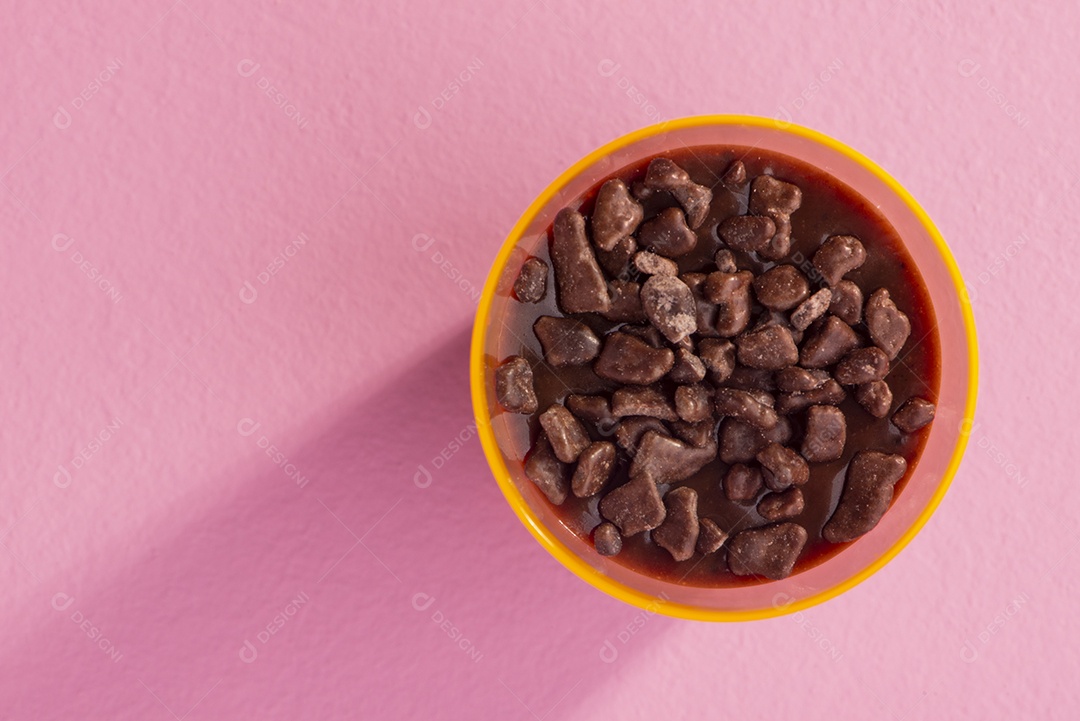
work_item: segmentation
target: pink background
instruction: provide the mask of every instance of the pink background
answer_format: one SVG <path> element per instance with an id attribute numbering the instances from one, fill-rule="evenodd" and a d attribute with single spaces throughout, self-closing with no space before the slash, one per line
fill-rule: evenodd
<path id="1" fill-rule="evenodd" d="M 1074 35 L 1080 12 L 1074 4 L 802 3 L 798 12 L 758 3 L 683 2 L 667 21 L 649 5 L 529 0 L 458 7 L 159 0 L 120 9 L 113 2 L 7 3 L 1 29 L 0 150 L 4 404 L 0 498 L 0 717 L 7 719 L 458 718 L 668 718 L 674 705 L 699 718 L 1070 718 L 1077 701 L 1077 482 L 1062 440 L 1074 438 L 1076 357 L 1051 350 L 1080 333 L 1070 268 L 1075 237 L 1077 164 Z M 937 516 L 894 563 L 852 592 L 798 616 L 740 625 L 706 625 L 643 615 L 574 579 L 533 541 L 502 500 L 473 435 L 465 365 L 474 298 L 500 242 L 529 201 L 567 165 L 613 137 L 654 121 L 709 111 L 781 116 L 830 134 L 874 157 L 920 199 L 949 241 L 972 288 L 983 362 L 979 415 L 966 460 Z M 599 655 L 608 642 L 619 652 L 611 664 Z"/>

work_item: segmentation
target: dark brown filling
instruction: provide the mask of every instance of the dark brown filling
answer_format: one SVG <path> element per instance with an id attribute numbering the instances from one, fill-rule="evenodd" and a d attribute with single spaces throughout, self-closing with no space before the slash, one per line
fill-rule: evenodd
<path id="1" fill-rule="evenodd" d="M 667 273 L 664 264 L 677 263 L 679 275 L 717 273 L 717 250 L 730 249 L 737 269 L 754 274 L 749 326 L 737 336 L 709 341 L 711 330 L 678 342 L 677 303 L 660 294 L 672 314 L 659 322 L 645 342 L 678 354 L 681 347 L 708 361 L 708 345 L 737 340 L 739 362 L 789 369 L 739 367 L 725 382 L 705 381 L 709 410 L 698 440 L 717 439 L 718 427 L 740 398 L 713 398 L 717 388 L 761 389 L 790 430 L 780 442 L 809 460 L 809 480 L 791 489 L 774 479 L 775 492 L 749 484 L 753 497 L 737 504 L 729 498 L 740 490 L 724 489 L 730 465 L 715 457 L 689 478 L 657 486 L 670 518 L 658 545 L 656 529 L 621 536 L 607 524 L 594 541 L 620 563 L 648 575 L 676 583 L 713 587 L 759 583 L 764 576 L 743 564 L 743 576 L 732 573 L 731 553 L 757 554 L 763 539 L 742 530 L 771 527 L 769 544 L 799 544 L 802 527 L 806 538 L 792 571 L 801 572 L 833 556 L 847 544 L 825 540 L 863 532 L 860 519 L 836 519 L 832 533 L 822 531 L 837 510 L 851 459 L 862 450 L 902 457 L 907 467 L 889 494 L 874 478 L 895 470 L 876 456 L 861 459 L 867 481 L 847 479 L 850 492 L 887 504 L 902 492 L 926 441 L 925 418 L 936 404 L 940 372 L 940 351 L 932 306 L 917 269 L 892 227 L 862 196 L 822 171 L 788 156 L 738 147 L 700 147 L 663 154 L 713 195 L 706 209 L 692 192 L 641 189 L 649 160 L 612 174 L 636 190 L 643 217 L 621 219 L 587 231 L 607 289 L 602 312 L 612 318 L 621 289 Z M 514 290 L 520 299 L 494 327 L 508 334 L 501 347 L 529 362 L 536 404 L 514 400 L 513 375 L 498 379 L 519 414 L 507 414 L 511 434 L 522 447 L 534 447 L 542 434 L 567 458 L 578 458 L 584 443 L 610 441 L 617 449 L 613 464 L 603 448 L 592 446 L 578 462 L 549 461 L 546 471 L 564 475 L 553 508 L 566 526 L 587 540 L 605 519 L 599 509 L 600 500 L 630 481 L 631 455 L 618 441 L 632 423 L 595 422 L 566 399 L 572 394 L 598 396 L 625 407 L 652 408 L 642 425 L 678 437 L 668 406 L 693 417 L 701 403 L 697 391 L 677 391 L 696 384 L 671 379 L 677 370 L 648 385 L 649 393 L 615 382 L 596 374 L 597 354 L 616 329 L 647 333 L 650 322 L 619 323 L 587 309 L 596 300 L 583 293 L 570 314 L 552 270 L 550 243 L 539 243 Z M 821 363 L 812 362 L 809 341 L 830 322 L 847 329 L 844 305 L 813 317 L 803 332 L 799 315 L 814 315 L 813 304 L 801 305 L 818 291 L 828 287 L 834 300 L 852 284 L 861 289 L 864 316 L 875 291 L 883 287 L 910 324 L 910 333 L 897 352 L 886 338 L 874 337 L 864 318 L 852 325 L 861 350 L 834 360 L 824 348 Z M 805 443 L 808 421 L 825 430 L 837 422 L 834 412 L 807 410 L 806 406 L 829 409 L 836 400 L 801 403 L 795 411 L 783 406 L 794 402 L 776 387 L 781 372 L 787 385 L 823 372 L 830 374 L 830 388 L 843 388 L 843 400 L 836 404 L 847 424 L 840 458 L 820 443 Z M 751 181 L 766 174 L 801 189 L 801 201 L 790 215 L 790 248 L 780 242 L 785 219 L 751 207 Z M 821 273 L 811 261 L 832 236 L 855 237 L 865 250 L 865 261 L 847 273 Z M 622 221 L 632 227 L 640 250 L 652 246 L 658 254 L 639 261 L 655 276 L 638 271 L 633 260 L 620 264 L 619 251 L 598 249 L 594 245 L 617 235 Z M 695 524 L 698 549 L 683 561 L 686 534 L 680 525 L 690 503 L 687 492 L 671 493 L 678 487 L 696 491 L 696 516 L 709 524 Z M 796 340 L 807 374 L 792 371 L 787 347 L 768 330 L 754 329 L 768 318 Z M 562 405 L 570 406 L 588 437 L 550 437 L 562 427 Z M 874 381 L 875 365 L 888 351 L 895 351 L 884 380 L 893 399 L 882 399 Z M 576 206 L 589 227 L 601 182 Z M 597 276 L 575 266 L 573 282 L 580 288 L 596 283 Z M 572 477 L 575 485 L 599 484 L 600 491 L 581 499 L 569 488 Z M 545 316 L 571 319 L 590 328 L 598 343 L 570 322 L 536 321 Z M 682 252 L 694 238 L 678 227 L 697 220 L 693 250 Z M 744 164 L 745 181 L 728 174 L 736 160 Z M 537 333 L 543 335 L 549 356 L 566 365 L 548 363 Z M 793 266 L 799 273 L 765 272 L 778 266 Z M 760 473 L 762 462 L 754 458 L 744 465 Z M 557 408 L 542 427 L 541 416 L 553 406 Z M 729 538 L 716 551 L 712 548 L 724 533 Z M 746 479 L 737 476 L 728 482 L 736 487 Z M 877 402 L 879 418 L 867 411 Z M 895 415 L 912 398 L 921 398 Z"/>

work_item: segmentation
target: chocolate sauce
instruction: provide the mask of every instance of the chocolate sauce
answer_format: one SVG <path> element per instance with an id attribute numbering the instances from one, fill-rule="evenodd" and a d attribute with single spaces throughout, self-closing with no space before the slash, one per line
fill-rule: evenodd
<path id="1" fill-rule="evenodd" d="M 697 248 L 677 260 L 681 273 L 715 270 L 712 259 L 721 244 L 715 228 L 724 218 L 747 213 L 749 182 L 734 192 L 719 181 L 734 160 L 742 160 L 750 178 L 766 173 L 799 186 L 802 192 L 802 206 L 792 214 L 792 252 L 783 262 L 794 264 L 810 279 L 813 291 L 825 285 L 809 261 L 818 247 L 831 235 L 855 235 L 867 249 L 865 264 L 846 275 L 867 294 L 880 287 L 887 288 L 895 302 L 911 321 L 911 336 L 892 365 L 887 380 L 893 392 L 893 411 L 914 395 L 936 404 L 940 377 L 940 347 L 931 300 L 916 266 L 892 226 L 863 196 L 823 171 L 791 157 L 758 149 L 710 146 L 663 153 L 686 171 L 694 182 L 710 187 L 714 193 L 709 215 L 697 230 Z M 895 488 L 894 501 L 901 495 L 923 449 L 929 429 L 904 435 L 887 418 L 874 418 L 857 403 L 851 388 L 840 407 L 847 418 L 847 441 L 840 460 L 811 464 L 811 478 L 802 488 L 806 508 L 791 520 L 805 527 L 810 536 L 793 573 L 804 571 L 836 555 L 847 544 L 830 544 L 820 533 L 838 503 L 848 462 L 858 450 L 876 450 L 905 456 L 909 473 Z M 616 385 L 595 375 L 590 366 L 553 369 L 546 365 L 531 326 L 540 315 L 563 315 L 556 306 L 556 295 L 550 279 L 546 297 L 537 304 L 510 302 L 506 317 L 494 320 L 495 333 L 506 333 L 500 342 L 502 357 L 513 354 L 525 357 L 532 365 L 540 411 L 574 393 L 610 395 Z M 766 582 L 758 577 L 737 577 L 728 570 L 724 550 L 678 563 L 645 532 L 623 539 L 622 550 L 613 560 L 649 576 L 680 584 L 708 587 L 740 586 Z M 712 519 L 728 534 L 767 523 L 752 506 L 737 505 L 727 499 L 720 484 L 728 466 L 717 458 L 683 484 L 698 491 L 698 515 Z M 583 500 L 571 495 L 554 511 L 570 530 L 588 540 L 593 529 L 603 521 L 598 512 L 600 494 Z M 515 445 L 527 449 L 541 432 L 536 416 L 504 414 Z M 643 178 L 650 158 L 606 177 L 579 200 L 575 207 L 588 218 L 601 182 L 616 177 L 630 185 Z M 673 203 L 670 196 L 660 192 L 642 201 L 645 222 Z M 734 252 L 739 268 L 761 273 L 774 265 L 751 253 Z M 594 314 L 575 315 L 600 335 L 620 326 Z M 604 489 L 609 491 L 627 481 L 627 458 L 620 448 L 617 471 Z M 525 247 L 537 246 L 532 253 L 550 264 L 547 243 L 526 238 Z M 803 413 L 793 413 L 794 438 L 801 438 Z M 592 440 L 615 440 L 591 427 Z M 664 393 L 673 394 L 674 384 L 666 380 L 659 384 Z"/>

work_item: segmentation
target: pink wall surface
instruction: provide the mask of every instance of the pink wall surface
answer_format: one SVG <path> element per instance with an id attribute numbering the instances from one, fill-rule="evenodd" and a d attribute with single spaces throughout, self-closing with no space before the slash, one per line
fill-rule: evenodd
<path id="1" fill-rule="evenodd" d="M 1074 4 L 915 2 L 762 4 L 684 1 L 666 18 L 650 3 L 520 0 L 458 4 L 156 0 L 139 4 L 6 2 L 0 27 L 0 233 L 4 432 L 0 433 L 0 719 L 695 718 L 909 719 L 1072 718 L 1078 699 L 1077 551 L 1080 492 L 1070 460 L 1077 406 L 1074 247 L 1079 211 Z M 892 564 L 852 592 L 794 617 L 730 626 L 647 617 L 575 579 L 536 544 L 503 501 L 473 435 L 466 352 L 476 296 L 502 238 L 531 199 L 564 168 L 605 141 L 657 120 L 715 111 L 783 117 L 828 133 L 872 156 L 919 198 L 949 241 L 973 291 L 983 363 L 978 421 L 966 459 L 937 516 Z M 620 650 L 612 664 L 599 655 L 608 640 Z"/>

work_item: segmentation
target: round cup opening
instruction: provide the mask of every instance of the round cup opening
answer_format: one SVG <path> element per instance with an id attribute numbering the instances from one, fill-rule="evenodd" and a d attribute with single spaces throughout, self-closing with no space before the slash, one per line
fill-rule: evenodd
<path id="1" fill-rule="evenodd" d="M 917 534 L 941 501 L 960 462 L 972 426 L 977 386 L 977 360 L 974 323 L 962 278 L 944 240 L 917 202 L 888 174 L 864 156 L 833 139 L 806 128 L 752 116 L 715 115 L 691 117 L 651 126 L 608 143 L 569 168 L 545 189 L 519 219 L 498 254 L 483 290 L 474 328 L 470 364 L 473 401 L 481 442 L 493 472 L 511 507 L 538 541 L 568 569 L 609 595 L 650 611 L 696 620 L 737 621 L 771 617 L 803 609 L 844 592 L 879 570 Z M 524 477 L 521 460 L 526 450 L 500 427 L 492 385 L 492 367 L 503 355 L 501 319 L 505 316 L 509 289 L 530 249 L 519 245 L 524 238 L 538 241 L 558 211 L 611 173 L 648 157 L 674 149 L 705 145 L 724 145 L 757 147 L 792 156 L 826 171 L 874 204 L 897 231 L 923 277 L 936 316 L 941 352 L 941 379 L 937 415 L 919 462 L 905 486 L 877 527 L 824 563 L 783 580 L 754 585 L 720 589 L 678 585 L 651 578 L 596 553 L 592 546 L 565 527 L 546 503 L 536 486 Z"/>

